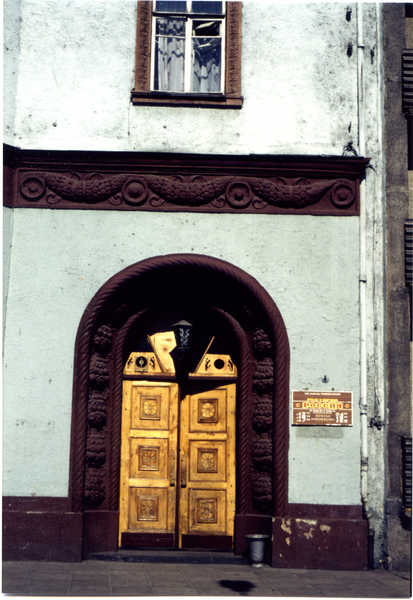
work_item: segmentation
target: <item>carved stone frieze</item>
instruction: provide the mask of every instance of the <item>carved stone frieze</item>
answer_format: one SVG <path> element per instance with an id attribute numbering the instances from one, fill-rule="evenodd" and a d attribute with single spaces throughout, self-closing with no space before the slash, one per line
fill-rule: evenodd
<path id="1" fill-rule="evenodd" d="M 97 331 L 93 340 L 93 344 L 96 351 L 100 353 L 102 356 L 106 356 L 110 351 L 112 343 L 112 326 L 109 324 L 105 324 L 100 327 Z"/>
<path id="2" fill-rule="evenodd" d="M 262 177 L 235 175 L 218 176 L 204 175 L 163 175 L 139 173 L 119 173 L 112 176 L 94 172 L 90 173 L 28 172 L 20 172 L 18 206 L 66 208 L 93 207 L 127 210 L 135 209 L 148 210 L 176 210 L 180 208 L 218 212 L 264 212 L 303 211 L 307 214 L 315 214 L 319 211 L 340 214 L 352 208 L 357 198 L 357 185 L 349 179 L 326 179 L 312 181 L 306 178 Z"/>
<path id="3" fill-rule="evenodd" d="M 88 421 L 91 426 L 97 429 L 101 429 L 106 423 L 106 413 L 107 415 L 106 407 L 105 396 L 101 393 L 93 389 L 90 393 L 88 401 Z"/>
<path id="4" fill-rule="evenodd" d="M 265 357 L 262 361 L 258 362 L 255 369 L 253 377 L 253 389 L 260 395 L 269 394 L 271 391 L 274 383 L 273 364 L 273 360 L 269 357 Z"/>
<path id="5" fill-rule="evenodd" d="M 268 431 L 271 429 L 273 421 L 273 406 L 272 399 L 270 395 L 264 395 L 256 399 L 252 421 L 253 427 L 255 431 L 259 432 Z"/>
<path id="6" fill-rule="evenodd" d="M 241 2 L 227 2 L 227 17 L 228 21 L 227 26 L 228 49 L 227 58 L 228 62 L 227 77 L 227 94 L 241 94 L 241 81 L 239 64 L 241 59 L 240 27 L 241 17 Z"/>
<path id="7" fill-rule="evenodd" d="M 86 448 L 86 462 L 88 466 L 97 468 L 103 466 L 106 460 L 105 439 L 105 435 L 103 432 L 97 431 L 94 429 L 90 429 L 88 434 Z"/>
<path id="8" fill-rule="evenodd" d="M 252 494 L 252 500 L 254 508 L 260 512 L 266 512 L 270 508 L 272 500 L 272 482 L 270 474 L 264 474 L 259 476 L 253 481 Z"/>
<path id="9" fill-rule="evenodd" d="M 90 363 L 89 374 L 89 383 L 92 389 L 99 390 L 101 391 L 108 387 L 110 380 L 109 372 L 108 367 L 108 363 L 107 359 L 102 357 L 98 354 L 94 354 L 91 359 Z"/>
<path id="10" fill-rule="evenodd" d="M 260 437 L 258 437 L 253 441 L 252 448 L 252 460 L 253 466 L 257 471 L 261 471 L 266 472 L 270 471 L 272 464 L 272 440 L 268 434 L 264 434 Z"/>
<path id="11" fill-rule="evenodd" d="M 138 4 L 137 42 L 136 63 L 136 70 L 135 89 L 139 91 L 149 91 L 150 69 L 151 39 L 151 28 L 152 6 L 152 2 L 145 0 L 141 0 Z"/>
<path id="12" fill-rule="evenodd" d="M 257 359 L 261 359 L 265 357 L 271 356 L 271 343 L 269 339 L 267 334 L 260 328 L 256 328 L 253 332 L 253 338 L 252 342 L 254 355 Z"/>
<path id="13" fill-rule="evenodd" d="M 84 492 L 85 504 L 91 508 L 97 508 L 105 499 L 106 495 L 105 486 L 103 482 L 101 469 L 91 467 L 86 469 L 85 480 L 85 487 Z"/>

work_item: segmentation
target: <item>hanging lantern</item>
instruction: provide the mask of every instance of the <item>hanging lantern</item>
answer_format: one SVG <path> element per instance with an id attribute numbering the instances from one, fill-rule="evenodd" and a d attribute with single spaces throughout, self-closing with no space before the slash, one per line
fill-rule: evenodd
<path id="1" fill-rule="evenodd" d="M 171 326 L 174 333 L 176 341 L 176 346 L 170 353 L 174 362 L 176 375 L 178 381 L 184 381 L 187 379 L 189 371 L 189 365 L 191 356 L 190 343 L 190 336 L 192 324 L 184 320 L 182 320 Z"/>

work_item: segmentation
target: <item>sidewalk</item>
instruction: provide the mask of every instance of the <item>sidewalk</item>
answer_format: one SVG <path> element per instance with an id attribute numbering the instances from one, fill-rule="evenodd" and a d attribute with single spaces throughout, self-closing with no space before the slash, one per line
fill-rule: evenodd
<path id="1" fill-rule="evenodd" d="M 237 564 L 225 559 L 225 554 L 211 553 L 191 553 L 193 559 L 180 559 L 178 555 L 168 561 L 167 556 L 160 562 L 140 561 L 144 558 L 143 553 L 135 557 L 125 556 L 106 557 L 106 560 L 88 560 L 81 563 L 33 562 L 3 562 L 3 594 L 54 596 L 265 596 L 306 597 L 410 598 L 410 574 L 391 571 L 334 571 L 273 569 L 268 566 L 254 568 L 245 563 Z"/>

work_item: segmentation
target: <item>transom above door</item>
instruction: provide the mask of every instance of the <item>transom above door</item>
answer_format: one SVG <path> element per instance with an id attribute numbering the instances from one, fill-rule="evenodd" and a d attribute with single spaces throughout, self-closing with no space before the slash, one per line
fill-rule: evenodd
<path id="1" fill-rule="evenodd" d="M 173 362 L 169 354 L 174 345 L 172 332 L 162 332 L 147 338 L 146 352 L 140 348 L 129 355 L 124 372 L 123 393 L 119 546 L 134 546 L 227 549 L 232 548 L 235 508 L 235 440 L 236 368 L 229 355 L 214 352 L 212 339 L 182 390 L 173 379 L 174 371 Z M 162 380 L 167 373 L 171 381 Z"/>

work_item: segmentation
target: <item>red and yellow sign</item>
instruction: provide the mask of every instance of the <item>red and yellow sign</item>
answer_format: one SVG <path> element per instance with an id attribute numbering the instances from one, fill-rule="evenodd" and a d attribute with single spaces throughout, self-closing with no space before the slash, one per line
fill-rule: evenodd
<path id="1" fill-rule="evenodd" d="M 353 408 L 352 392 L 339 392 L 331 391 L 327 392 L 315 391 L 301 390 L 292 392 L 292 425 L 317 425 L 340 426 L 353 426 L 352 414 Z"/>

